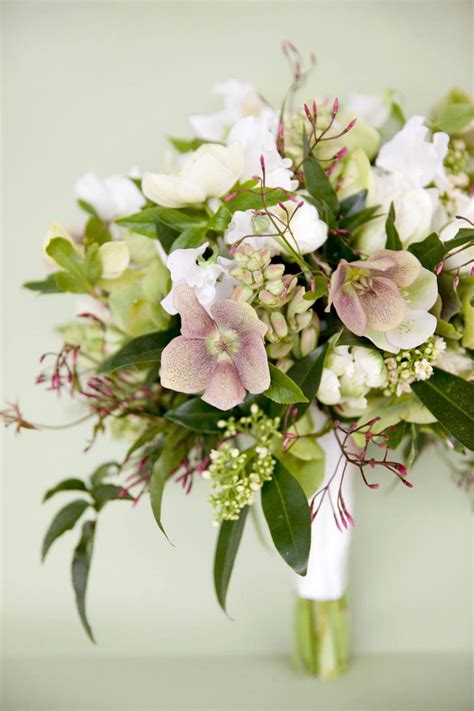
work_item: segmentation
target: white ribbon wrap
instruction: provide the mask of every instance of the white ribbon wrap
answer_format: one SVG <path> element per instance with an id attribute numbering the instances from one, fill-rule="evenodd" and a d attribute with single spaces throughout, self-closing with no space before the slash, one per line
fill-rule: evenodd
<path id="1" fill-rule="evenodd" d="M 349 524 L 347 529 L 338 530 L 327 494 L 312 525 L 312 540 L 307 573 L 305 577 L 295 576 L 298 596 L 302 598 L 321 601 L 341 599 L 346 591 L 348 577 L 348 567 L 352 528 Z M 335 508 L 337 496 L 345 462 L 345 457 L 340 460 L 341 450 L 332 431 L 319 438 L 318 442 L 325 452 L 325 463 L 324 478 L 321 486 L 325 486 L 337 468 L 337 472 L 331 484 L 330 491 Z M 353 512 L 353 483 L 355 467 L 349 464 L 346 469 L 342 489 L 342 494 L 349 513 Z"/>

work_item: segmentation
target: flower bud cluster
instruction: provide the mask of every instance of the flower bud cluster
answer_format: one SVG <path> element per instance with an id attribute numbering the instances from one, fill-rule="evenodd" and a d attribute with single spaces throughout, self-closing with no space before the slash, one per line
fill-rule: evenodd
<path id="1" fill-rule="evenodd" d="M 243 245 L 235 254 L 236 265 L 230 269 L 230 275 L 240 282 L 233 293 L 233 299 L 252 303 L 260 318 L 267 326 L 266 339 L 269 343 L 267 350 L 270 358 L 277 360 L 280 367 L 287 369 L 293 362 L 292 355 L 296 358 L 304 357 L 316 347 L 319 334 L 319 320 L 311 308 L 315 300 L 306 298 L 307 292 L 304 286 L 298 285 L 297 276 L 285 274 L 285 266 L 281 264 L 271 264 L 269 249 L 254 250 L 250 245 Z"/>
<path id="2" fill-rule="evenodd" d="M 468 169 L 469 161 L 469 154 L 464 141 L 459 138 L 454 138 L 450 140 L 447 154 L 444 160 L 444 164 L 447 173 L 455 187 L 467 187 L 469 183 Z"/>
<path id="3" fill-rule="evenodd" d="M 388 371 L 388 383 L 383 393 L 387 396 L 395 395 L 399 397 L 406 393 L 411 392 L 411 383 L 422 380 L 428 380 L 431 376 L 433 372 L 433 367 L 446 348 L 446 342 L 441 338 L 436 336 L 431 338 L 424 344 L 415 349 L 402 351 L 396 355 L 387 355 L 384 360 L 386 366 Z"/>
<path id="4" fill-rule="evenodd" d="M 211 481 L 211 493 L 208 499 L 212 507 L 213 525 L 217 526 L 225 520 L 238 520 L 241 510 L 254 503 L 256 493 L 260 490 L 264 483 L 272 478 L 276 462 L 272 453 L 272 441 L 277 434 L 280 418 L 269 418 L 255 403 L 251 408 L 251 414 L 236 421 L 234 417 L 217 424 L 223 431 L 223 438 L 220 445 L 210 452 L 208 468 L 202 472 L 202 477 Z M 244 441 L 250 436 L 253 441 L 250 447 L 244 449 Z"/>

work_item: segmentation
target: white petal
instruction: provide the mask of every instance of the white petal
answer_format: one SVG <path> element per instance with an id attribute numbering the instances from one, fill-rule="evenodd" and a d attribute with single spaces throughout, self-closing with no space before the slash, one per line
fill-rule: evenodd
<path id="1" fill-rule="evenodd" d="M 332 405 L 339 403 L 341 398 L 340 391 L 339 381 L 335 373 L 327 368 L 323 368 L 323 371 L 319 388 L 316 396 L 323 404 Z"/>
<path id="2" fill-rule="evenodd" d="M 385 333 L 388 342 L 392 348 L 388 349 L 393 352 L 393 348 L 402 349 L 408 349 L 415 348 L 425 342 L 435 332 L 437 321 L 433 315 L 423 310 L 414 310 L 408 309 L 404 321 L 395 329 Z"/>
<path id="3" fill-rule="evenodd" d="M 129 178 L 122 176 L 109 176 L 104 182 L 114 206 L 114 218 L 124 217 L 136 213 L 144 206 L 145 200 L 142 194 L 138 188 Z"/>
<path id="4" fill-rule="evenodd" d="M 206 192 L 199 186 L 194 183 L 188 181 L 180 176 L 175 175 L 146 173 L 143 177 L 142 185 L 142 189 L 145 196 L 152 201 L 164 207 L 177 208 L 202 203 L 206 200 Z"/>
<path id="5" fill-rule="evenodd" d="M 408 309 L 423 310 L 428 311 L 434 304 L 438 296 L 437 280 L 435 274 L 423 267 L 413 283 L 408 287 L 403 288 L 401 292 L 407 303 Z"/>
<path id="6" fill-rule="evenodd" d="M 78 179 L 75 185 L 75 196 L 79 199 L 91 205 L 102 219 L 106 221 L 112 220 L 115 216 L 115 206 L 108 190 L 104 182 L 96 174 L 89 172 Z"/>
<path id="7" fill-rule="evenodd" d="M 110 241 L 101 245 L 98 252 L 102 267 L 102 279 L 114 279 L 119 278 L 128 267 L 130 260 L 130 251 L 126 242 L 122 241 Z"/>

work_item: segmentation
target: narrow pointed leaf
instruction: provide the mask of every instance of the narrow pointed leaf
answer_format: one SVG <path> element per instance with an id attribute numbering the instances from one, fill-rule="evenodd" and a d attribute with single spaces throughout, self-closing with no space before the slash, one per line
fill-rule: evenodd
<path id="1" fill-rule="evenodd" d="M 50 489 L 44 494 L 43 501 L 44 503 L 57 493 L 71 491 L 87 491 L 87 488 L 85 484 L 82 480 L 75 478 L 70 478 L 64 480 L 60 482 L 55 486 Z"/>
<path id="2" fill-rule="evenodd" d="M 413 382 L 412 389 L 421 401 L 437 419 L 440 424 L 458 440 L 471 450 L 474 450 L 474 384 L 448 372 L 435 368 L 430 380 Z"/>
<path id="3" fill-rule="evenodd" d="M 295 363 L 288 372 L 288 376 L 298 385 L 305 396 L 308 402 L 299 404 L 298 409 L 300 416 L 305 412 L 314 398 L 319 388 L 328 346 L 328 341 L 320 346 L 314 351 Z"/>
<path id="4" fill-rule="evenodd" d="M 306 496 L 300 485 L 282 464 L 278 462 L 272 479 L 264 484 L 262 491 L 262 505 L 265 517 L 275 546 L 283 559 L 298 575 L 306 575 L 311 542 L 311 514 Z"/>
<path id="5" fill-rule="evenodd" d="M 47 531 L 43 541 L 42 552 L 42 560 L 44 560 L 50 548 L 54 541 L 66 532 L 72 529 L 84 512 L 90 506 L 89 502 L 83 499 L 78 499 L 67 505 L 57 513 Z"/>
<path id="6" fill-rule="evenodd" d="M 103 361 L 99 368 L 99 373 L 106 373 L 126 369 L 137 366 L 142 366 L 160 361 L 162 351 L 177 333 L 173 331 L 166 331 L 146 334 L 133 339 L 116 353 Z"/>
<path id="7" fill-rule="evenodd" d="M 83 626 L 87 634 L 93 643 L 96 643 L 86 614 L 86 596 L 90 567 L 93 551 L 96 523 L 93 521 L 86 521 L 83 526 L 81 537 L 73 555 L 71 570 L 72 579 L 72 583 L 75 595 L 77 610 Z"/>
<path id="8" fill-rule="evenodd" d="M 35 291 L 42 294 L 64 293 L 62 289 L 57 285 L 56 277 L 57 273 L 52 273 L 45 279 L 41 281 L 30 281 L 23 284 L 23 287 L 32 291 Z"/>
<path id="9" fill-rule="evenodd" d="M 222 609 L 226 612 L 226 600 L 228 588 L 234 564 L 241 540 L 248 512 L 248 506 L 241 510 L 240 515 L 237 521 L 225 520 L 220 527 L 217 541 L 214 562 L 214 581 L 215 589 L 218 601 Z"/>
<path id="10" fill-rule="evenodd" d="M 92 488 L 91 493 L 95 503 L 95 507 L 97 511 L 101 510 L 108 502 L 116 500 L 121 501 L 133 501 L 134 497 L 125 491 L 122 486 L 106 483 L 108 484 L 100 484 Z"/>
<path id="11" fill-rule="evenodd" d="M 167 476 L 167 472 L 160 456 L 153 466 L 150 484 L 150 497 L 153 514 L 158 526 L 167 539 L 169 539 L 161 521 L 161 511 L 163 494 Z"/>
<path id="12" fill-rule="evenodd" d="M 325 172 L 318 162 L 313 158 L 307 158 L 303 164 L 304 175 L 306 188 L 312 197 L 325 203 L 329 208 L 333 215 L 337 215 L 339 210 L 339 202 L 335 191 L 330 181 Z"/>
<path id="13" fill-rule="evenodd" d="M 170 421 L 180 425 L 185 428 L 198 432 L 211 434 L 221 431 L 217 425 L 218 421 L 222 419 L 222 411 L 207 404 L 198 396 L 187 401 L 166 413 L 165 418 Z"/>
<path id="14" fill-rule="evenodd" d="M 270 363 L 270 369 L 271 381 L 270 386 L 263 394 L 268 398 L 279 404 L 306 403 L 309 402 L 301 389 L 292 379 L 281 370 Z"/>
<path id="15" fill-rule="evenodd" d="M 385 224 L 387 238 L 386 239 L 386 249 L 399 251 L 403 249 L 403 247 L 397 230 L 395 226 L 395 211 L 393 203 L 391 203 L 388 216 Z"/>

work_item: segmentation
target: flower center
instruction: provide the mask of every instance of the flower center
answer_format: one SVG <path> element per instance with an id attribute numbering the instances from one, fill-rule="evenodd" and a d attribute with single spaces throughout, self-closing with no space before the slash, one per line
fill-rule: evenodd
<path id="1" fill-rule="evenodd" d="M 240 340 L 237 332 L 231 329 L 220 331 L 217 329 L 207 338 L 207 346 L 210 354 L 218 358 L 223 358 L 226 356 L 231 357 L 240 349 Z"/>

